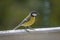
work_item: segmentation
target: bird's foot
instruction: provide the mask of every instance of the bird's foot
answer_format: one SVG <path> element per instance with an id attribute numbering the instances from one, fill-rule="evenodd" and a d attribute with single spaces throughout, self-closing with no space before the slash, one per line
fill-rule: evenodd
<path id="1" fill-rule="evenodd" d="M 26 29 L 25 30 L 26 32 L 30 32 Z"/>

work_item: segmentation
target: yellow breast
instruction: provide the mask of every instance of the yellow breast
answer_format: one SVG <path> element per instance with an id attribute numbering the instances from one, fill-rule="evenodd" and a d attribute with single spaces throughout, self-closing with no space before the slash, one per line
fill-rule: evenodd
<path id="1" fill-rule="evenodd" d="M 31 17 L 31 19 L 22 25 L 25 26 L 32 26 L 30 25 L 34 24 L 35 20 L 35 17 Z"/>

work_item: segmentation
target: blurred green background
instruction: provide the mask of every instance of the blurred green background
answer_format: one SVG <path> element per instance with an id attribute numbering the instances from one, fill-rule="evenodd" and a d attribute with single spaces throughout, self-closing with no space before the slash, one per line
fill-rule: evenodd
<path id="1" fill-rule="evenodd" d="M 43 28 L 48 27 L 56 27 L 60 26 L 60 0 L 0 0 L 0 30 L 8 30 L 12 29 L 18 25 L 30 12 L 35 10 L 41 14 L 37 16 L 36 18 L 36 22 L 33 26 L 32 24 L 33 29 L 34 27 L 38 28 L 42 27 L 40 28 L 45 27 Z M 20 27 L 23 28 L 25 27 Z"/>

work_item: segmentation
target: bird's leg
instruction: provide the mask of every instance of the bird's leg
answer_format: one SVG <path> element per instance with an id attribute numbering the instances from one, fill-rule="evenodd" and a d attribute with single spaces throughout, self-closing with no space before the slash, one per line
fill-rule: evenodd
<path id="1" fill-rule="evenodd" d="M 27 27 L 25 27 L 25 29 L 28 33 L 29 31 L 27 29 Z"/>
<path id="2" fill-rule="evenodd" d="M 34 29 L 30 26 L 27 27 L 32 30 Z"/>

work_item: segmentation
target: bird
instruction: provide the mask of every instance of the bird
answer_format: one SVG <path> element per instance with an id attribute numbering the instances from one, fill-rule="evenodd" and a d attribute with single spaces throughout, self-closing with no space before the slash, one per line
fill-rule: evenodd
<path id="1" fill-rule="evenodd" d="M 31 26 L 35 23 L 36 17 L 38 12 L 37 11 L 34 11 L 30 12 L 28 16 L 20 23 L 14 28 L 12 29 L 15 30 L 22 26 L 26 28 L 29 27 L 27 28 L 31 28 Z M 26 31 L 27 31 L 27 30 L 26 29 Z"/>

